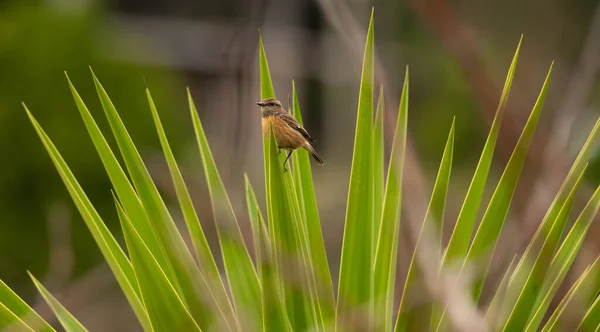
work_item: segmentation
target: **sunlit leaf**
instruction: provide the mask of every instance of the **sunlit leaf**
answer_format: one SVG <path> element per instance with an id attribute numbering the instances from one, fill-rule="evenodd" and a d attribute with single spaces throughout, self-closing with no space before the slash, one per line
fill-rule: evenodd
<path id="1" fill-rule="evenodd" d="M 191 116 L 202 161 L 205 176 L 208 186 L 211 199 L 211 204 L 223 257 L 225 270 L 231 293 L 237 314 L 241 316 L 240 321 L 241 326 L 252 329 L 248 326 L 258 327 L 262 326 L 262 312 L 259 280 L 243 238 L 242 234 L 227 193 L 220 176 L 214 160 L 200 119 L 191 95 L 188 89 L 188 99 Z"/>
<path id="2" fill-rule="evenodd" d="M 45 147 L 75 204 L 98 246 L 111 269 L 116 279 L 128 300 L 142 326 L 146 329 L 150 329 L 150 324 L 143 304 L 141 301 L 138 284 L 131 264 L 112 234 L 110 232 L 89 200 L 62 157 L 50 139 L 24 104 L 26 111 L 37 133 Z M 93 136 L 99 140 L 106 142 L 102 136 Z"/>
<path id="3" fill-rule="evenodd" d="M 432 302 L 425 299 L 421 299 L 422 304 L 420 306 L 409 303 L 408 295 L 421 276 L 417 255 L 420 255 L 430 244 L 423 242 L 423 234 L 434 235 L 429 238 L 438 241 L 440 240 L 435 238 L 435 234 L 438 234 L 439 226 L 437 222 L 443 220 L 447 192 L 451 173 L 454 145 L 455 126 L 453 121 L 444 150 L 428 208 L 425 217 L 408 270 L 396 323 L 395 331 L 402 331 L 425 330 L 429 328 L 429 320 L 431 316 Z"/>
<path id="4" fill-rule="evenodd" d="M 380 320 L 384 321 L 386 332 L 391 330 L 394 317 L 393 306 L 396 278 L 396 264 L 397 258 L 401 200 L 402 193 L 401 189 L 406 146 L 409 84 L 409 72 L 407 66 L 400 102 L 398 116 L 393 140 L 383 201 L 381 222 L 377 240 L 374 268 L 374 290 L 375 312 L 384 313 Z"/>
<path id="5" fill-rule="evenodd" d="M 56 300 L 56 298 L 46 290 L 44 286 L 30 273 L 29 274 L 36 287 L 48 305 L 54 313 L 62 325 L 66 332 L 87 332 L 87 330 L 66 308 Z"/>
<path id="6" fill-rule="evenodd" d="M 354 148 L 346 211 L 346 215 L 339 276 L 337 309 L 338 321 L 342 317 L 346 317 L 345 321 L 370 319 L 372 312 L 372 273 L 365 273 L 373 268 L 374 245 L 373 232 L 373 170 L 372 151 L 373 129 L 373 94 L 374 72 L 374 22 L 372 11 L 366 42 L 358 103 Z M 369 308 L 368 312 L 367 310 L 356 312 L 361 308 Z"/>
<path id="7" fill-rule="evenodd" d="M 164 331 L 170 330 L 179 331 L 200 331 L 200 328 L 192 316 L 179 296 L 163 270 L 148 248 L 121 206 L 117 202 L 117 208 L 124 236 L 127 244 L 127 248 L 137 277 L 139 282 L 142 298 L 146 307 L 152 326 L 153 330 Z"/>
<path id="8" fill-rule="evenodd" d="M 21 298 L 0 279 L 0 330 L 11 330 L 11 328 L 23 328 L 43 332 L 54 331 L 54 329 L 42 318 Z"/>

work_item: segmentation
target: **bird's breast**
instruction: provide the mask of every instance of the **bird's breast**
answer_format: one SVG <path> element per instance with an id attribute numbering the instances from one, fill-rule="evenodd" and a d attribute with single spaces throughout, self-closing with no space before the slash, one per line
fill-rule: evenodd
<path id="1" fill-rule="evenodd" d="M 299 132 L 287 125 L 287 123 L 276 116 L 267 116 L 262 118 L 262 127 L 264 135 L 269 136 L 270 126 L 272 127 L 274 132 L 277 143 L 280 148 L 287 149 L 295 149 L 304 145 L 305 140 Z"/>

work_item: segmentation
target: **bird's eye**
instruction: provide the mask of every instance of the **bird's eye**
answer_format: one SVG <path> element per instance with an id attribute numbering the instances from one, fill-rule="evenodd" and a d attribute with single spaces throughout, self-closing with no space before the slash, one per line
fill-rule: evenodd
<path id="1" fill-rule="evenodd" d="M 270 102 L 269 105 L 271 106 L 275 106 L 278 105 L 274 102 Z"/>

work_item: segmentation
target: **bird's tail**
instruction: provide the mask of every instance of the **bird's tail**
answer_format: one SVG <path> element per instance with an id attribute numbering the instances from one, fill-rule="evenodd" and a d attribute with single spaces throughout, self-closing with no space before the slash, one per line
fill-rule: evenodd
<path id="1" fill-rule="evenodd" d="M 309 152 L 312 157 L 319 165 L 323 165 L 324 163 L 324 162 L 316 152 L 313 147 L 309 144 L 305 144 L 305 149 Z"/>

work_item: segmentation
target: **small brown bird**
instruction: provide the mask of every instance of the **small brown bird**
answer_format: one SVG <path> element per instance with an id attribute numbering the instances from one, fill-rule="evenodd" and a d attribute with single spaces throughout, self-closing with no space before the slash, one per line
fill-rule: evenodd
<path id="1" fill-rule="evenodd" d="M 268 98 L 256 103 L 261 106 L 262 118 L 262 126 L 263 132 L 268 138 L 269 132 L 269 124 L 271 124 L 277 143 L 279 149 L 289 150 L 288 154 L 283 164 L 284 171 L 288 171 L 285 166 L 294 149 L 303 148 L 309 152 L 316 162 L 320 165 L 324 164 L 323 160 L 320 158 L 312 146 L 316 142 L 303 127 L 298 122 L 293 116 L 286 112 L 279 100 L 272 98 Z"/>

